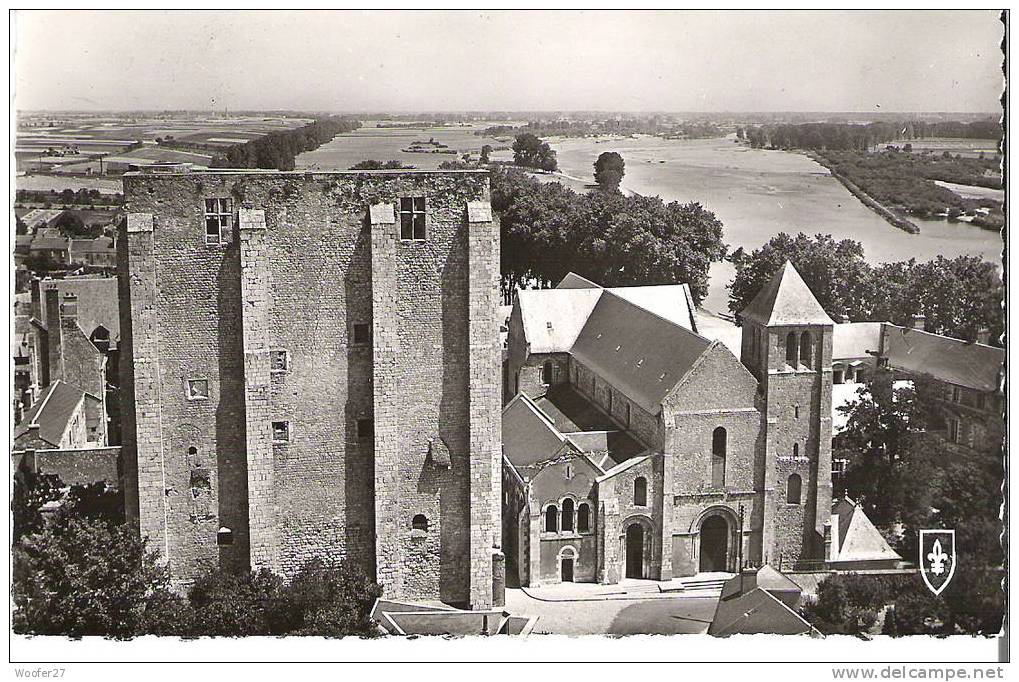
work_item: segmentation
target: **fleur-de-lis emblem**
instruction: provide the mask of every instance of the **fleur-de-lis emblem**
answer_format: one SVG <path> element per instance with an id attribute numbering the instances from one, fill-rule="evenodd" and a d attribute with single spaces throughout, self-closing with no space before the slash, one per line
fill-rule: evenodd
<path id="1" fill-rule="evenodd" d="M 920 530 L 919 556 L 920 570 L 922 580 L 935 595 L 939 595 L 947 586 L 954 576 L 957 560 L 957 550 L 955 540 L 955 531 L 950 528 L 940 530 Z"/>
<path id="2" fill-rule="evenodd" d="M 927 556 L 931 563 L 930 572 L 936 575 L 942 575 L 945 571 L 945 562 L 950 559 L 950 555 L 944 553 L 940 540 L 935 540 L 933 544 L 932 550 Z"/>

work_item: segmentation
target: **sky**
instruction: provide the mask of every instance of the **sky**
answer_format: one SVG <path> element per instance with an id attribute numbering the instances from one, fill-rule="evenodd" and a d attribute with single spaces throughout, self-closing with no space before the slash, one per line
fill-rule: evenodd
<path id="1" fill-rule="evenodd" d="M 230 12 L 184 11 L 18 11 L 15 15 L 15 107 L 23 110 L 226 109 L 333 111 L 722 111 L 997 112 L 1002 83 L 1000 43 L 1003 29 L 995 11 L 823 11 L 601 12 L 487 11 Z"/>

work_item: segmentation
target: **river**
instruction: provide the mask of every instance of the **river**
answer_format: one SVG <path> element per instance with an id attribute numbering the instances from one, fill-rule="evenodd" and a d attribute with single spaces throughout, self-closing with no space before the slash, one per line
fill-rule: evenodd
<path id="1" fill-rule="evenodd" d="M 1001 264 L 1001 235 L 968 224 L 910 218 L 922 229 L 916 236 L 893 227 L 853 197 L 825 168 L 799 153 L 751 149 L 736 144 L 732 138 L 701 140 L 666 140 L 654 137 L 614 140 L 591 138 L 551 139 L 562 173 L 593 181 L 593 162 L 602 151 L 616 151 L 622 155 L 626 164 L 623 188 L 643 195 L 660 195 L 664 200 L 697 201 L 715 213 L 724 224 L 724 240 L 733 248 L 755 249 L 779 232 L 829 233 L 836 239 L 852 238 L 861 242 L 871 263 L 970 254 Z M 505 145 L 472 134 L 478 126 L 456 129 L 381 129 L 367 126 L 351 134 L 339 136 L 314 152 L 302 154 L 296 163 L 299 169 L 344 169 L 367 157 L 385 161 L 394 157 L 422 168 L 434 168 L 443 160 L 457 156 L 433 154 L 409 154 L 399 151 L 412 141 L 433 138 L 459 151 L 478 150 L 482 144 Z M 712 265 L 710 289 L 704 307 L 714 311 L 727 311 L 727 285 L 735 273 L 728 261 Z M 509 150 L 493 154 L 493 160 L 512 158 Z"/>

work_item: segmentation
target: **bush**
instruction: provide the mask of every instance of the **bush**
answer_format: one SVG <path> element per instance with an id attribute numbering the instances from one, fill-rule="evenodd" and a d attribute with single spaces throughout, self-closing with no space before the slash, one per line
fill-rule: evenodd
<path id="1" fill-rule="evenodd" d="M 221 569 L 212 571 L 198 579 L 191 589 L 188 597 L 194 612 L 194 634 L 225 636 L 280 635 L 293 629 L 284 597 L 285 584 L 282 578 L 266 570 L 246 573 L 232 573 Z"/>
<path id="2" fill-rule="evenodd" d="M 371 579 L 362 571 L 343 563 L 312 562 L 306 566 L 293 579 L 287 589 L 288 606 L 292 611 L 293 634 L 338 637 L 353 635 L 364 637 L 376 636 L 378 632 L 369 615 L 374 603 L 382 594 L 382 587 Z"/>

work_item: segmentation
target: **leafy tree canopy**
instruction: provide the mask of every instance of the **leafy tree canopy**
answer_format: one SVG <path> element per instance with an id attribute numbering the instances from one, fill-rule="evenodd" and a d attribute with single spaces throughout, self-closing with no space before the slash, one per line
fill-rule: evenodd
<path id="1" fill-rule="evenodd" d="M 596 182 L 603 190 L 612 191 L 617 191 L 624 175 L 625 169 L 625 164 L 623 159 L 619 153 L 615 152 L 603 152 L 599 156 L 594 164 L 595 171 L 594 176 Z"/>

